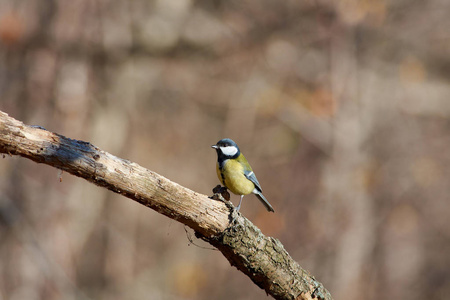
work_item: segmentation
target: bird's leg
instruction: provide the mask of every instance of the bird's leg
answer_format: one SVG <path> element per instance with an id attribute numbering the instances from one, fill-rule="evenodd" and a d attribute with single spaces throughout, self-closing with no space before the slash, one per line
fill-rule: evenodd
<path id="1" fill-rule="evenodd" d="M 241 195 L 240 201 L 238 206 L 235 208 L 237 213 L 238 212 L 239 212 L 241 206 L 242 200 L 244 196 L 245 195 Z"/>

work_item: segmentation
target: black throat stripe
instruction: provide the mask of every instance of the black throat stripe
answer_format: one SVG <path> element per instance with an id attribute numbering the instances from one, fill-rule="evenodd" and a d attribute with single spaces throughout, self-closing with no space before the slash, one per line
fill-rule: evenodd
<path id="1" fill-rule="evenodd" d="M 224 160 L 219 160 L 219 168 L 223 184 L 226 186 L 225 180 L 225 176 L 223 170 L 225 164 L 227 160 L 228 159 L 222 159 Z"/>

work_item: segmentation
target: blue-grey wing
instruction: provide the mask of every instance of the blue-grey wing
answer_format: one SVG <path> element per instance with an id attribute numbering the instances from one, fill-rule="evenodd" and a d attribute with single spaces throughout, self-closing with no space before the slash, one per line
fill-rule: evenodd
<path id="1" fill-rule="evenodd" d="M 261 193 L 262 191 L 261 187 L 253 171 L 251 170 L 244 170 L 244 174 L 246 178 L 253 182 L 257 190 L 259 190 Z"/>

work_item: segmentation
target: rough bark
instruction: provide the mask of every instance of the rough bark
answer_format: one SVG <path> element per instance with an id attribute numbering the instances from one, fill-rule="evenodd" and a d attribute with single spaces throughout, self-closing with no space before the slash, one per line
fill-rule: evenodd
<path id="1" fill-rule="evenodd" d="M 30 126 L 10 117 L 5 112 L 0 112 L 0 153 L 25 157 L 39 163 L 44 163 L 82 178 L 134 200 L 190 227 L 195 231 L 197 236 L 207 241 L 221 251 L 231 264 L 244 273 L 256 284 L 276 299 L 332 299 L 328 291 L 311 274 L 300 267 L 292 258 L 277 239 L 264 236 L 259 229 L 243 216 L 235 213 L 225 201 L 217 201 L 183 187 L 158 174 L 129 161 L 119 158 L 104 151 L 87 142 L 70 139 L 37 126 Z M 223 200 L 220 194 L 215 194 L 213 198 Z"/>

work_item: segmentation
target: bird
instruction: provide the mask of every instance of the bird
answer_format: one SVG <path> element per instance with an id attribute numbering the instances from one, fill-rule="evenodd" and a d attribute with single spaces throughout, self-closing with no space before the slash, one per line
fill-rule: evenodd
<path id="1" fill-rule="evenodd" d="M 210 146 L 216 150 L 218 158 L 216 166 L 217 175 L 221 183 L 229 190 L 235 194 L 240 196 L 240 200 L 239 205 L 235 208 L 237 212 L 239 212 L 242 202 L 244 196 L 252 193 L 256 195 L 256 196 L 266 208 L 270 212 L 274 212 L 273 208 L 266 198 L 263 196 L 261 187 L 250 165 L 247 160 L 241 152 L 237 144 L 232 140 L 228 138 L 223 138 L 214 145 Z"/>

